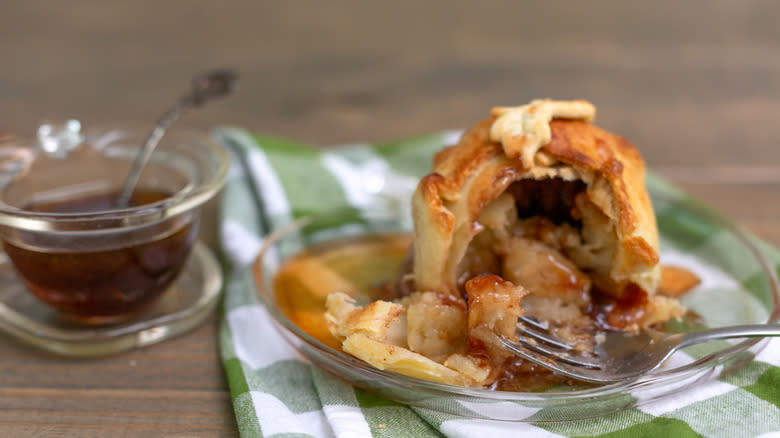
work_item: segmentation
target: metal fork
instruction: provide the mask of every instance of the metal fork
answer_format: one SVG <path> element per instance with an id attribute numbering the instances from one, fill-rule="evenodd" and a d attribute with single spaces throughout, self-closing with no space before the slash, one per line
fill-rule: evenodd
<path id="1" fill-rule="evenodd" d="M 733 326 L 675 334 L 667 334 L 652 330 L 641 330 L 637 333 L 617 331 L 605 333 L 605 340 L 597 343 L 592 354 L 581 352 L 549 333 L 547 324 L 530 317 L 519 318 L 518 325 L 519 343 L 514 343 L 503 337 L 498 337 L 499 341 L 508 349 L 520 357 L 567 377 L 586 382 L 601 384 L 612 383 L 635 378 L 655 370 L 676 351 L 687 346 L 723 339 L 780 336 L 780 324 L 761 324 Z"/>

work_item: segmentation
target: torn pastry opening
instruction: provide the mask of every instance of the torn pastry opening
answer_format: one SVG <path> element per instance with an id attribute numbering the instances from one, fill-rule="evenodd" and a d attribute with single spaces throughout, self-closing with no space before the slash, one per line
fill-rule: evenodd
<path id="1" fill-rule="evenodd" d="M 481 229 L 470 242 L 457 269 L 457 288 L 466 297 L 465 282 L 479 275 L 494 274 L 514 284 L 524 287 L 529 292 L 522 300 L 523 313 L 549 323 L 552 331 L 561 338 L 583 351 L 592 350 L 595 332 L 605 329 L 631 329 L 653 325 L 678 315 L 681 308 L 664 297 L 652 298 L 642 286 L 629 280 L 617 281 L 612 271 L 614 257 L 619 245 L 616 230 L 605 213 L 590 201 L 586 183 L 581 180 L 566 180 L 558 175 L 542 179 L 521 179 L 510 184 L 507 190 L 486 205 L 479 215 L 478 224 Z"/>

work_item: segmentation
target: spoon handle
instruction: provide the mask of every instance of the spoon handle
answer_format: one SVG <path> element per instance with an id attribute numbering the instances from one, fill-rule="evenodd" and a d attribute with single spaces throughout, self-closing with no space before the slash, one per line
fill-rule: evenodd
<path id="1" fill-rule="evenodd" d="M 193 81 L 191 92 L 178 100 L 158 121 L 145 141 L 136 157 L 128 177 L 116 202 L 117 207 L 126 207 L 139 180 L 143 169 L 155 149 L 171 125 L 182 113 L 191 108 L 203 105 L 208 100 L 224 96 L 230 93 L 237 78 L 237 74 L 233 70 L 224 69 L 210 72 L 196 77 Z"/>
<path id="2" fill-rule="evenodd" d="M 159 119 L 143 144 L 142 149 L 137 155 L 135 159 L 129 175 L 116 202 L 119 207 L 126 207 L 139 180 L 142 170 L 152 153 L 163 137 L 167 130 L 176 119 L 187 109 L 192 106 L 192 100 L 189 96 L 185 96 Z"/>

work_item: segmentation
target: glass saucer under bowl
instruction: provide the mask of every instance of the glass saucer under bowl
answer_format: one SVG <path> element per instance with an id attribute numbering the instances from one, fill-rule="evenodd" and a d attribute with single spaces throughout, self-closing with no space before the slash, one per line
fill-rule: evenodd
<path id="1" fill-rule="evenodd" d="M 206 245 L 198 241 L 178 277 L 165 293 L 150 307 L 121 324 L 102 326 L 89 326 L 69 321 L 33 296 L 18 279 L 8 259 L 4 254 L 0 254 L 0 332 L 5 332 L 21 341 L 59 354 L 71 356 L 89 356 L 109 354 L 146 346 L 168 339 L 195 327 L 205 320 L 218 304 L 223 281 L 223 275 L 216 257 Z"/>
<path id="2" fill-rule="evenodd" d="M 285 261 L 304 250 L 316 253 L 335 237 L 357 238 L 373 234 L 385 235 L 411 232 L 410 222 L 402 210 L 388 211 L 372 209 L 360 211 L 343 211 L 302 218 L 268 236 L 254 266 L 255 284 L 258 296 L 268 309 L 280 334 L 308 360 L 349 383 L 395 401 L 412 406 L 464 417 L 509 421 L 534 422 L 567 421 L 601 416 L 662 398 L 717 378 L 750 362 L 767 342 L 757 339 L 697 345 L 684 350 L 684 357 L 668 361 L 660 371 L 626 382 L 602 386 L 560 386 L 537 392 L 512 392 L 460 387 L 436 383 L 378 369 L 319 340 L 295 324 L 280 307 L 280 298 L 285 299 L 285 290 L 274 291 L 273 277 Z M 683 298 L 683 303 L 711 326 L 773 322 L 780 316 L 780 295 L 777 277 L 770 263 L 750 238 L 729 221 L 682 195 L 672 195 L 659 186 L 652 184 L 649 188 L 657 214 L 661 240 L 661 261 L 695 267 L 694 272 L 705 275 L 707 280 Z M 672 332 L 696 329 L 687 324 L 669 324 L 667 330 Z M 396 273 L 390 268 L 377 282 L 390 280 Z M 710 282 L 714 278 L 724 278 L 729 287 Z M 364 303 L 367 298 L 358 292 L 356 300 Z M 756 274 L 745 279 L 745 267 Z M 307 312 L 317 311 L 308 304 Z"/>

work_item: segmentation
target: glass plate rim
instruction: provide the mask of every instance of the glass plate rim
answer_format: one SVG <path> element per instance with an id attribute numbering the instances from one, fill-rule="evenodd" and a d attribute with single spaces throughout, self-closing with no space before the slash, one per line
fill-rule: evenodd
<path id="1" fill-rule="evenodd" d="M 375 368 L 360 360 L 326 345 L 298 327 L 273 303 L 262 295 L 264 276 L 262 258 L 287 233 L 306 226 L 321 218 L 325 218 L 355 209 L 345 208 L 301 217 L 275 230 L 267 235 L 252 266 L 252 277 L 256 295 L 265 306 L 273 318 L 274 326 L 295 349 L 308 358 L 313 359 L 301 346 L 301 342 L 342 366 L 370 377 L 380 378 L 386 383 L 410 389 L 419 389 L 431 395 L 456 396 L 495 402 L 566 402 L 623 395 L 634 389 L 687 378 L 712 369 L 728 361 L 741 352 L 750 351 L 755 355 L 765 346 L 767 339 L 754 338 L 742 341 L 703 357 L 688 364 L 654 373 L 623 382 L 570 391 L 538 392 L 514 392 L 462 387 L 429 381 Z M 765 323 L 776 322 L 780 317 L 780 280 L 764 254 L 753 242 L 751 235 L 726 217 L 710 207 L 693 199 L 679 197 L 648 187 L 653 197 L 690 211 L 715 223 L 735 236 L 755 257 L 772 293 L 773 306 Z M 365 386 L 339 375 L 357 386 Z"/>

